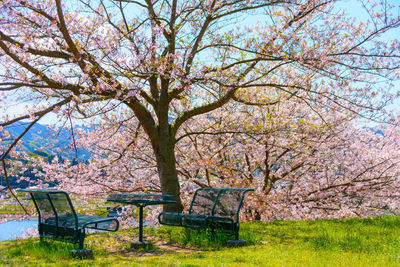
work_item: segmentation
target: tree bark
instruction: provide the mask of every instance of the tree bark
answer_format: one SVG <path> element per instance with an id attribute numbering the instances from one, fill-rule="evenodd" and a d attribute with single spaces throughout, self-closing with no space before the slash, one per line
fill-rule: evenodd
<path id="1" fill-rule="evenodd" d="M 157 163 L 157 167 L 160 181 L 161 185 L 162 194 L 166 194 L 174 196 L 177 202 L 176 204 L 168 204 L 163 206 L 163 211 L 174 212 L 181 212 L 183 208 L 180 197 L 180 186 L 178 177 L 176 169 L 176 165 L 175 150 L 174 151 L 175 144 L 174 139 L 169 130 L 164 129 L 159 131 L 159 146 L 155 148 L 155 152 Z"/>
<path id="2" fill-rule="evenodd" d="M 140 122 L 149 138 L 157 161 L 157 169 L 160 181 L 162 194 L 166 194 L 174 196 L 177 202 L 176 204 L 172 204 L 164 205 L 163 210 L 171 212 L 181 212 L 183 208 L 180 197 L 180 185 L 176 169 L 175 146 L 175 131 L 172 130 L 168 120 L 168 94 L 167 96 L 168 87 L 166 86 L 161 92 L 160 100 L 157 103 L 158 105 L 154 107 L 157 111 L 158 121 L 158 125 L 146 107 L 135 98 L 132 99 L 126 102 L 127 106 L 131 108 Z M 155 92 L 159 91 L 158 88 L 153 88 L 154 93 Z"/>

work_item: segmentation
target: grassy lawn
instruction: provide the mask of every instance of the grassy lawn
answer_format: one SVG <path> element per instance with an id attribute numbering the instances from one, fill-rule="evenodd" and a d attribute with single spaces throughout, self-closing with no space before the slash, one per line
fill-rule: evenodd
<path id="1" fill-rule="evenodd" d="M 302 221 L 263 223 L 241 223 L 241 238 L 248 241 L 246 246 L 238 248 L 232 248 L 225 245 L 226 239 L 224 235 L 218 235 L 213 239 L 208 232 L 199 232 L 176 227 L 146 228 L 145 235 L 147 239 L 151 239 L 154 245 L 143 250 L 133 250 L 129 249 L 130 242 L 137 239 L 137 229 L 112 233 L 101 233 L 91 234 L 86 241 L 86 247 L 93 249 L 94 259 L 90 260 L 81 260 L 73 259 L 70 252 L 72 245 L 50 240 L 41 243 L 38 238 L 34 239 L 0 242 L 0 266 L 6 265 L 53 266 L 400 266 L 400 216 L 388 216 L 372 219 L 327 220 L 311 221 Z"/>
<path id="2" fill-rule="evenodd" d="M 23 209 L 17 204 L 8 204 L 0 203 L 0 215 L 5 214 L 3 215 L 14 214 L 19 214 L 23 213 Z"/>

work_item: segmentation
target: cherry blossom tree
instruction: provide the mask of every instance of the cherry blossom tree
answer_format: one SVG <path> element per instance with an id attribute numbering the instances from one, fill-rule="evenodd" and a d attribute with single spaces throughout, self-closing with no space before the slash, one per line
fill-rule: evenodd
<path id="1" fill-rule="evenodd" d="M 262 220 L 365 216 L 378 209 L 384 207 L 393 211 L 399 211 L 399 178 L 400 164 L 398 126 L 388 126 L 372 128 L 357 126 L 346 111 L 340 112 L 326 113 L 323 121 L 314 113 L 305 112 L 308 108 L 297 101 L 291 103 L 287 101 L 264 109 L 235 106 L 235 113 L 230 111 L 214 115 L 206 130 L 195 123 L 181 136 L 183 144 L 178 147 L 178 170 L 187 182 L 199 186 L 250 187 L 256 189 L 256 193 L 249 196 L 248 209 L 251 217 Z"/>
<path id="2" fill-rule="evenodd" d="M 392 81 L 399 78 L 399 41 L 386 39 L 384 35 L 399 26 L 399 16 L 388 10 L 397 10 L 395 6 L 380 5 L 380 1 L 360 1 L 368 19 L 360 21 L 350 17 L 337 6 L 340 1 L 326 0 L 217 1 L 213 0 L 173 1 L 151 0 L 91 0 L 81 1 L 3 0 L 0 9 L 0 63 L 3 69 L 0 74 L 0 89 L 3 95 L 2 106 L 13 101 L 29 103 L 25 113 L 14 117 L 4 113 L 0 127 L 6 127 L 25 119 L 36 120 L 53 111 L 64 117 L 107 119 L 114 121 L 114 128 L 110 128 L 110 138 L 121 138 L 120 147 L 115 153 L 134 151 L 133 157 L 141 157 L 140 163 L 152 167 L 145 170 L 134 189 L 158 180 L 162 193 L 176 196 L 178 204 L 165 206 L 166 210 L 181 211 L 183 206 L 180 200 L 180 183 L 177 170 L 177 143 L 192 135 L 186 131 L 194 123 L 208 125 L 207 116 L 215 118 L 222 107 L 236 103 L 253 107 L 265 107 L 295 99 L 307 107 L 304 113 L 312 113 L 323 121 L 327 121 L 324 108 L 314 108 L 318 105 L 326 104 L 326 110 L 348 111 L 363 117 L 385 120 L 384 105 L 393 98 L 388 89 Z M 86 175 L 102 177 L 105 185 L 112 177 L 103 177 L 100 170 Z M 143 151 L 139 151 L 141 141 L 150 143 Z M 259 141 L 267 147 L 270 141 L 265 139 Z M 235 120 L 246 121 L 240 113 Z M 138 145 L 137 150 L 124 149 Z M 244 122 L 240 129 L 244 131 L 247 127 Z M 140 132 L 140 141 L 134 136 Z M 128 128 L 124 125 L 132 119 Z"/>
<path id="3" fill-rule="evenodd" d="M 182 187 L 181 197 L 187 208 L 195 187 L 246 187 L 255 188 L 256 192 L 247 197 L 246 215 L 257 220 L 321 218 L 332 217 L 365 216 L 382 207 L 395 211 L 399 210 L 399 180 L 400 164 L 398 127 L 394 125 L 381 127 L 369 128 L 357 126 L 354 120 L 355 115 L 344 109 L 340 113 L 336 108 L 328 112 L 325 105 L 313 106 L 316 111 L 326 110 L 323 121 L 316 113 L 307 112 L 309 106 L 296 98 L 265 107 L 251 107 L 241 104 L 227 104 L 216 113 L 199 116 L 185 124 L 178 133 L 176 150 L 177 170 Z M 78 146 L 90 151 L 92 156 L 89 164 L 84 162 L 71 166 L 69 162 L 45 162 L 39 158 L 38 166 L 43 166 L 43 171 L 37 174 L 43 178 L 39 182 L 52 182 L 59 181 L 61 186 L 71 192 L 95 195 L 116 191 L 126 192 L 137 191 L 146 192 L 161 191 L 157 175 L 156 161 L 152 155 L 151 146 L 143 130 L 140 130 L 138 122 L 131 124 L 136 120 L 125 120 L 124 131 L 120 131 L 115 125 L 113 121 L 109 121 L 109 127 L 101 126 L 88 132 L 80 133 Z M 159 214 L 156 209 L 152 215 Z M 147 181 L 144 188 L 143 180 Z"/>

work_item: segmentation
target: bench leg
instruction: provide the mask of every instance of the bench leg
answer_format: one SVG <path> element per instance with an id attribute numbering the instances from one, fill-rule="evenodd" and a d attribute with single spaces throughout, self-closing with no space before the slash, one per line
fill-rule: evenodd
<path id="1" fill-rule="evenodd" d="M 40 222 L 39 220 L 38 225 L 38 231 L 40 239 L 41 244 L 43 241 L 43 231 L 42 227 L 43 227 Z"/>
<path id="2" fill-rule="evenodd" d="M 79 249 L 83 249 L 85 236 L 85 232 L 84 228 L 81 232 L 80 230 L 79 239 Z"/>
<path id="3" fill-rule="evenodd" d="M 234 230 L 234 234 L 235 238 L 234 240 L 228 240 L 227 242 L 228 246 L 235 247 L 240 247 L 245 245 L 246 243 L 246 241 L 244 240 L 239 240 L 239 225 L 235 225 L 233 229 Z"/>
<path id="4" fill-rule="evenodd" d="M 93 259 L 93 251 L 90 249 L 79 249 L 77 250 L 73 250 L 71 251 L 73 258 L 80 259 Z"/>
<path id="5" fill-rule="evenodd" d="M 75 249 L 71 251 L 73 258 L 80 259 L 93 259 L 93 251 L 90 249 L 84 249 L 85 230 L 86 229 L 82 229 L 78 231 L 79 245 L 79 249 Z"/>
<path id="6" fill-rule="evenodd" d="M 235 240 L 239 240 L 239 226 L 235 226 Z"/>
<path id="7" fill-rule="evenodd" d="M 215 237 L 215 227 L 213 226 L 210 227 L 212 237 Z"/>

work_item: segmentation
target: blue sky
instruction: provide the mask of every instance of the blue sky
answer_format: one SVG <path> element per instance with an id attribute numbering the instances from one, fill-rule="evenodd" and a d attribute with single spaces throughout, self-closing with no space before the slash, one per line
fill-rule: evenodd
<path id="1" fill-rule="evenodd" d="M 359 0 L 344 0 L 338 3 L 338 8 L 345 10 L 349 15 L 361 20 L 369 19 L 369 16 L 362 7 L 362 6 Z M 12 116 L 11 114 L 19 114 L 24 111 L 26 111 L 26 103 L 17 104 L 15 103 L 7 106 L 6 112 Z M 382 38 L 386 40 L 396 38 L 400 35 L 400 30 L 399 28 L 386 33 Z M 45 124 L 49 124 L 53 123 L 57 120 L 55 114 L 49 114 L 40 120 L 40 123 Z M 389 107 L 391 109 L 395 112 L 399 112 L 400 100 L 397 100 L 394 104 Z M 393 92 L 397 92 L 400 91 L 400 81 L 396 81 L 394 87 L 389 89 Z M 386 0 L 386 4 L 395 4 L 399 7 L 400 0 Z M 392 13 L 400 16 L 400 8 L 391 10 Z M 257 20 L 257 16 L 253 17 L 249 17 L 248 22 L 253 22 L 254 24 Z M 385 0 L 380 0 L 384 3 L 385 3 Z"/>

